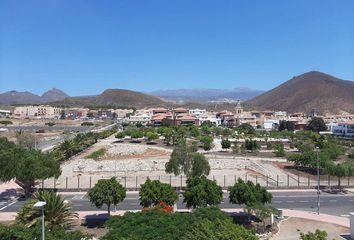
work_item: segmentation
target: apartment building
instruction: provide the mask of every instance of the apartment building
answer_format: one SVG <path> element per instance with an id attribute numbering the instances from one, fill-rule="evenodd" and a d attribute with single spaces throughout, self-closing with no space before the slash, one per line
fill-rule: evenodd
<path id="1" fill-rule="evenodd" d="M 332 130 L 333 135 L 337 137 L 340 137 L 354 139 L 354 121 L 350 121 L 352 122 L 346 122 L 338 123 L 338 125 L 333 127 Z"/>
<path id="2" fill-rule="evenodd" d="M 150 114 L 140 114 L 136 115 L 132 115 L 128 118 L 128 122 L 132 124 L 139 124 L 137 123 L 144 125 L 146 125 L 150 123 L 151 122 L 151 118 L 152 118 Z"/>
<path id="3" fill-rule="evenodd" d="M 16 118 L 53 118 L 60 117 L 60 116 L 62 109 L 60 108 L 44 105 L 40 105 L 38 106 L 19 106 L 14 109 L 13 117 Z"/>
<path id="4" fill-rule="evenodd" d="M 195 109 L 191 109 L 189 110 L 189 114 L 196 117 L 200 117 L 206 115 L 206 109 L 201 109 L 197 108 Z"/>

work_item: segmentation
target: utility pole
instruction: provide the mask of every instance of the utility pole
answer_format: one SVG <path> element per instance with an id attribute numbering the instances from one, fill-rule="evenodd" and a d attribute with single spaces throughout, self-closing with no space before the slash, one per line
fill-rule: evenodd
<path id="1" fill-rule="evenodd" d="M 316 147 L 317 159 L 317 213 L 319 216 L 320 212 L 320 172 L 319 155 L 319 147 Z"/>

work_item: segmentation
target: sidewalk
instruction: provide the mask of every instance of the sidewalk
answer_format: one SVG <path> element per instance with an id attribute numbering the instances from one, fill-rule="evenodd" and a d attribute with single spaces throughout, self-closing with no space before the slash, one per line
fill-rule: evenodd
<path id="1" fill-rule="evenodd" d="M 4 200 L 6 201 L 15 199 L 18 195 L 18 194 L 21 189 L 18 184 L 15 183 L 15 181 L 8 181 L 10 182 L 1 183 L 0 186 L 0 200 Z M 1 209 L 1 205 L 0 207 Z"/>

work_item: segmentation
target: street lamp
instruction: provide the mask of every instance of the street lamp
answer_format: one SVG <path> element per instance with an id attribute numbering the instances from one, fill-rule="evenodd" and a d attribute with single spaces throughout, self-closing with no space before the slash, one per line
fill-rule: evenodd
<path id="1" fill-rule="evenodd" d="M 45 232 L 44 217 L 44 207 L 46 204 L 46 202 L 44 201 L 39 201 L 33 205 L 34 208 L 41 209 L 42 211 L 42 240 L 45 240 Z"/>
<path id="2" fill-rule="evenodd" d="M 317 161 L 317 213 L 319 216 L 320 212 L 320 171 L 319 156 L 318 151 L 319 153 L 319 147 L 316 147 Z"/>

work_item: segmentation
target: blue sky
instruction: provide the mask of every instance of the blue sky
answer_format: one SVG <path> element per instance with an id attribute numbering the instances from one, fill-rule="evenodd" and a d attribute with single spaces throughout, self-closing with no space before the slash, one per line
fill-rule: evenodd
<path id="1" fill-rule="evenodd" d="M 189 88 L 224 88 L 247 87 L 257 89 L 268 90 L 295 76 L 311 70 L 319 70 L 341 78 L 354 80 L 354 0 L 229 0 L 212 1 L 204 0 L 177 0 L 173 1 L 159 0 L 25 0 L 1 0 L 0 5 L 0 92 L 11 90 L 30 91 L 39 94 L 53 87 L 59 88 L 71 95 L 83 95 L 96 94 L 108 88 L 122 88 L 143 91 L 162 89 Z"/>

